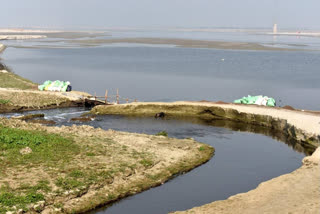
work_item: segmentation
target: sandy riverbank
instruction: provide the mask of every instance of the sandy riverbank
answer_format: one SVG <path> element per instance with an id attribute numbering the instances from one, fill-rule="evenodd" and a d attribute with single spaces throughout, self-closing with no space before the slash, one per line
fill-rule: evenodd
<path id="1" fill-rule="evenodd" d="M 50 38 L 71 39 L 90 38 L 94 38 L 100 36 L 107 36 L 108 34 L 104 31 L 77 31 L 61 30 L 57 30 L 27 29 L 0 29 L 0 40 L 9 40 L 7 39 L 14 40 L 36 39 L 43 38 Z"/>
<path id="2" fill-rule="evenodd" d="M 42 35 L 0 35 L 0 40 L 21 40 L 34 39 L 38 39 L 45 38 L 48 36 Z"/>
<path id="3" fill-rule="evenodd" d="M 292 137 L 305 146 L 310 146 L 316 149 L 320 144 L 320 121 L 319 112 L 308 112 L 297 110 L 290 110 L 279 108 L 248 105 L 222 104 L 209 102 L 176 102 L 174 103 L 136 103 L 108 106 L 98 106 L 93 109 L 91 113 L 98 114 L 116 114 L 142 116 L 154 116 L 155 113 L 163 112 L 169 117 L 173 116 L 200 117 L 238 121 L 269 127 L 271 129 L 280 130 L 285 133 L 288 137 Z M 320 206 L 319 200 L 320 190 L 320 168 L 319 164 L 320 160 L 320 149 L 319 147 L 313 155 L 305 158 L 303 162 L 303 166 L 292 173 L 275 178 L 261 184 L 255 189 L 247 193 L 244 193 L 233 196 L 226 200 L 216 202 L 186 211 L 180 213 L 318 213 Z"/>

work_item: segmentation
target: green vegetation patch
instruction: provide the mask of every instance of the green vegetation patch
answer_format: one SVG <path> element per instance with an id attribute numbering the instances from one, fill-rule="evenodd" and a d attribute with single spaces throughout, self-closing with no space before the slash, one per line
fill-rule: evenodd
<path id="1" fill-rule="evenodd" d="M 169 134 L 165 131 L 161 131 L 155 135 L 158 136 L 163 136 L 167 137 L 168 135 Z"/>
<path id="2" fill-rule="evenodd" d="M 8 88 L 25 89 L 29 89 L 36 88 L 37 85 L 29 80 L 23 78 L 11 72 L 7 72 L 9 73 L 0 73 L 0 87 L 3 88 Z"/>
<path id="3" fill-rule="evenodd" d="M 40 180 L 35 186 L 32 186 L 28 184 L 24 184 L 19 187 L 20 188 L 14 189 L 10 188 L 9 186 L 5 186 L 5 185 L 0 188 L 0 213 L 6 213 L 7 211 L 11 211 L 21 209 L 28 212 L 29 208 L 27 206 L 30 204 L 34 204 L 40 201 L 45 201 L 45 197 L 42 192 L 48 192 L 50 189 L 49 185 L 48 187 L 49 182 L 44 180 Z M 12 208 L 15 207 L 15 209 Z"/>
<path id="4" fill-rule="evenodd" d="M 62 137 L 56 134 L 50 134 L 46 132 L 42 131 L 35 131 L 23 130 L 1 126 L 0 127 L 0 157 L 2 157 L 2 161 L 0 163 L 0 167 L 10 166 L 14 166 L 18 164 L 44 163 L 49 164 L 56 164 L 59 162 L 64 162 L 68 161 L 71 157 L 79 152 L 80 148 L 70 139 Z M 21 150 L 26 148 L 30 148 L 26 154 L 22 154 Z"/>
<path id="5" fill-rule="evenodd" d="M 5 104 L 3 105 L 8 104 L 12 101 L 11 100 L 5 99 L 1 99 L 0 97 L 0 104 Z"/>

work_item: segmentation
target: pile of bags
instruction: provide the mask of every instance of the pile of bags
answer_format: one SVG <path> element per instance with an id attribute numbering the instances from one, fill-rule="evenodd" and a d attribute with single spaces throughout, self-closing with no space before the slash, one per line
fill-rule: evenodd
<path id="1" fill-rule="evenodd" d="M 247 97 L 244 97 L 240 99 L 235 100 L 234 103 L 243 104 L 252 104 L 268 106 L 276 106 L 276 100 L 275 102 L 274 98 L 270 98 L 266 96 L 258 95 L 260 96 L 252 96 L 248 95 Z"/>
<path id="2" fill-rule="evenodd" d="M 41 91 L 57 91 L 62 92 L 71 91 L 72 89 L 72 88 L 69 81 L 58 81 L 60 80 L 52 81 L 48 80 L 43 83 L 43 84 L 38 86 L 38 89 Z"/>

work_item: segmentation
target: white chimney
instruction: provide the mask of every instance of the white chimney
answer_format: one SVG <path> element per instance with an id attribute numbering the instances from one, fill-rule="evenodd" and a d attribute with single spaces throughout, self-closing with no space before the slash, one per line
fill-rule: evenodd
<path id="1" fill-rule="evenodd" d="M 277 29 L 277 24 L 274 24 L 273 29 L 273 34 L 277 34 L 278 30 Z"/>

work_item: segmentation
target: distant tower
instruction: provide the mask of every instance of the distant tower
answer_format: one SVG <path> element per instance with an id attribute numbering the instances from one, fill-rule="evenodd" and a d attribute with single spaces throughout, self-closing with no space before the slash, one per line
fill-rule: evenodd
<path id="1" fill-rule="evenodd" d="M 277 28 L 277 24 L 274 24 L 273 27 L 273 34 L 277 34 L 278 30 Z"/>

